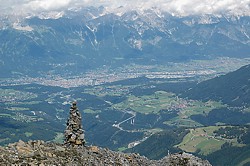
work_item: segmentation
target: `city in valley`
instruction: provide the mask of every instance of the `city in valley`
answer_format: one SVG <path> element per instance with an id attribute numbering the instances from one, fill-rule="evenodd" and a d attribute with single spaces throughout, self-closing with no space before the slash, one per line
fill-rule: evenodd
<path id="1" fill-rule="evenodd" d="M 183 79 L 192 78 L 200 81 L 214 77 L 237 69 L 244 65 L 248 64 L 250 61 L 250 59 L 219 58 L 214 60 L 208 60 L 192 61 L 185 63 L 169 63 L 165 65 L 135 65 L 137 64 L 123 66 L 115 69 L 105 66 L 101 68 L 83 73 L 74 72 L 75 75 L 66 73 L 60 71 L 60 74 L 43 73 L 41 76 L 37 77 L 23 76 L 19 76 L 19 78 L 12 78 L 4 79 L 0 80 L 0 86 L 13 85 L 21 85 L 33 83 L 38 84 L 50 86 L 56 86 L 66 88 L 76 87 L 83 86 L 91 86 L 123 80 L 132 78 L 145 77 L 152 79 L 154 78 L 167 79 Z"/>

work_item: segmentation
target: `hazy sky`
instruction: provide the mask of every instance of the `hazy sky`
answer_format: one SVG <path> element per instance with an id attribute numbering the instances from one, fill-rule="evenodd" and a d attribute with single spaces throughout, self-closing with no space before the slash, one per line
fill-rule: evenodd
<path id="1" fill-rule="evenodd" d="M 85 6 L 98 6 L 102 5 L 107 7 L 114 8 L 121 6 L 123 6 L 129 9 L 137 7 L 144 8 L 158 7 L 162 9 L 171 13 L 174 13 L 182 15 L 199 14 L 223 13 L 240 14 L 250 15 L 250 0 L 0 0 L 0 12 L 5 13 L 3 12 L 20 13 L 36 13 L 50 11 L 60 11 L 69 8 Z"/>

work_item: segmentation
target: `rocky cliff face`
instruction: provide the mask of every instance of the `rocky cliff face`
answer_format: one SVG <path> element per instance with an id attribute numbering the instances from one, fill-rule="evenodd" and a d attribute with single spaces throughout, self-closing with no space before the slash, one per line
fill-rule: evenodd
<path id="1" fill-rule="evenodd" d="M 38 166 L 56 165 L 71 166 L 75 165 L 79 166 L 84 165 L 103 166 L 107 165 L 124 166 L 136 166 L 140 165 L 147 166 L 160 166 L 164 165 L 166 166 L 170 165 L 187 166 L 210 166 L 210 163 L 194 156 L 190 154 L 185 153 L 177 154 L 173 154 L 169 155 L 158 161 L 154 160 L 150 160 L 145 157 L 141 156 L 137 154 L 128 154 L 117 152 L 112 151 L 105 148 L 101 148 L 94 146 L 86 147 L 88 146 L 77 146 L 73 147 L 54 143 L 48 143 L 39 140 L 35 141 L 24 142 L 20 140 L 20 141 L 16 143 L 10 144 L 6 147 L 0 147 L 0 165 L 7 165 L 5 166 L 14 165 L 31 166 L 40 165 Z"/>

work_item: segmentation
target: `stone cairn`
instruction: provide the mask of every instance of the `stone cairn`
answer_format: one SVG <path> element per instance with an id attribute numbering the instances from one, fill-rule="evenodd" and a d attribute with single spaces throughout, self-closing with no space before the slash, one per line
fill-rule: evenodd
<path id="1" fill-rule="evenodd" d="M 67 126 L 65 132 L 65 145 L 72 146 L 80 146 L 85 144 L 84 136 L 84 132 L 82 128 L 81 121 L 81 115 L 76 105 L 78 103 L 74 102 L 73 102 L 71 107 L 70 110 L 70 114 L 66 124 Z"/>

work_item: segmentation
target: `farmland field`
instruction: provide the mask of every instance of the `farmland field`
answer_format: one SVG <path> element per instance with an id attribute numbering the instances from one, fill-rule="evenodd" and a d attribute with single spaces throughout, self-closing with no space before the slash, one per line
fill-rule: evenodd
<path id="1" fill-rule="evenodd" d="M 194 153 L 197 152 L 202 155 L 207 155 L 221 149 L 221 146 L 226 142 L 238 147 L 243 146 L 245 146 L 244 145 L 237 142 L 237 139 L 227 139 L 220 136 L 215 136 L 215 135 L 214 131 L 219 130 L 219 129 L 225 127 L 223 126 L 211 126 L 207 127 L 200 127 L 202 128 L 189 129 L 190 132 L 184 137 L 182 142 L 175 146 L 185 151 Z"/>

